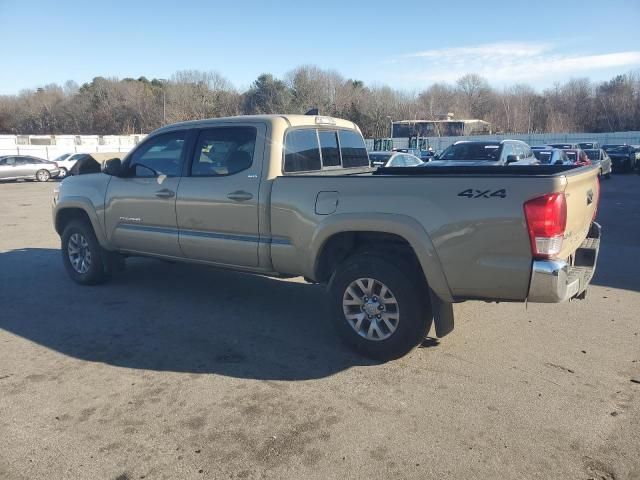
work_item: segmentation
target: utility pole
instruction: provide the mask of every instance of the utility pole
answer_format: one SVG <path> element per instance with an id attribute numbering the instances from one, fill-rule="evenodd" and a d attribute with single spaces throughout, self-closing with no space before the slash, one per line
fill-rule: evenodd
<path id="1" fill-rule="evenodd" d="M 166 86 L 167 80 L 165 79 L 158 79 L 161 83 L 162 84 L 163 102 L 163 125 L 166 125 Z"/>

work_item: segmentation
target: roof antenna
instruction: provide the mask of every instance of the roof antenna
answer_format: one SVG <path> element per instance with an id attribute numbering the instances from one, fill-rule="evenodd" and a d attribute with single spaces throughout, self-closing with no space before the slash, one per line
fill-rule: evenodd
<path id="1" fill-rule="evenodd" d="M 319 115 L 319 109 L 317 108 L 313 108 L 309 110 L 304 114 L 307 115 Z"/>

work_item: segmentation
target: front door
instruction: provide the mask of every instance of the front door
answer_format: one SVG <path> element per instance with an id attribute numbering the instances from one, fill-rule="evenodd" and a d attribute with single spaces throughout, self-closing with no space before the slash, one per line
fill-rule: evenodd
<path id="1" fill-rule="evenodd" d="M 258 267 L 259 228 L 258 223 L 259 188 L 261 179 L 266 127 L 263 123 L 252 126 L 223 126 L 201 130 L 198 134 L 190 167 L 179 186 L 176 207 L 181 248 L 185 256 L 218 264 L 246 267 Z"/>
<path id="2" fill-rule="evenodd" d="M 183 130 L 154 136 L 144 141 L 124 162 L 124 172 L 122 176 L 112 178 L 109 184 L 105 201 L 105 225 L 108 238 L 119 250 L 131 252 L 177 257 L 181 256 L 175 210 L 176 196 L 180 182 L 185 153 L 186 131 Z"/>

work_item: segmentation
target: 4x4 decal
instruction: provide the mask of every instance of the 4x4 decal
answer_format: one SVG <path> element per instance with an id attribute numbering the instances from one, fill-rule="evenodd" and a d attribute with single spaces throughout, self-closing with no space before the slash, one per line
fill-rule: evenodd
<path id="1" fill-rule="evenodd" d="M 506 189 L 501 189 L 493 191 L 491 190 L 487 190 L 467 189 L 457 194 L 457 196 L 469 198 L 492 198 L 490 197 L 506 198 Z"/>

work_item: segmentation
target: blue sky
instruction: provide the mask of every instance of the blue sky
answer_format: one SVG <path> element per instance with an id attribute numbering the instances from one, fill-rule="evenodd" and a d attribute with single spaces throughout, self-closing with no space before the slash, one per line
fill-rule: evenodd
<path id="1" fill-rule="evenodd" d="M 524 82 L 541 89 L 576 76 L 600 80 L 640 68 L 640 0 L 570 1 L 493 2 L 488 0 L 428 2 L 411 0 L 354 2 L 328 0 L 275 2 L 246 0 L 206 1 L 76 1 L 0 0 L 0 29 L 2 36 L 0 94 L 8 94 L 54 82 L 61 83 L 70 79 L 82 84 L 96 76 L 166 78 L 181 69 L 217 70 L 242 91 L 261 73 L 268 72 L 281 77 L 295 66 L 310 64 L 338 71 L 346 77 L 407 90 L 420 90 L 437 81 L 452 82 L 465 73 L 476 72 L 486 77 L 494 86 Z"/>

